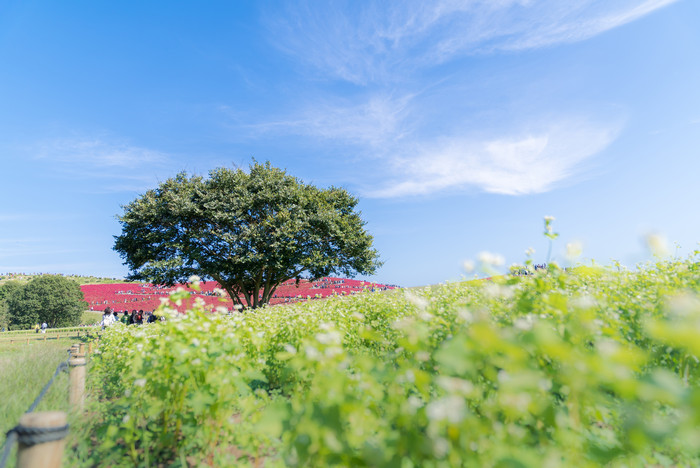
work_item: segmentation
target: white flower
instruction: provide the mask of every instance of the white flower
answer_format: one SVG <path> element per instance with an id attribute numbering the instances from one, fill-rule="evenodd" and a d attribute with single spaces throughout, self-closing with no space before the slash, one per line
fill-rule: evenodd
<path id="1" fill-rule="evenodd" d="M 520 392 L 518 393 L 501 393 L 499 396 L 499 401 L 502 405 L 516 410 L 521 413 L 525 412 L 528 408 L 532 401 L 532 397 L 528 393 L 524 392 Z"/>
<path id="2" fill-rule="evenodd" d="M 427 406 L 426 411 L 428 418 L 434 421 L 438 421 L 447 420 L 452 423 L 458 423 L 465 417 L 466 411 L 466 405 L 464 399 L 461 397 L 451 395 L 432 402 Z"/>
<path id="3" fill-rule="evenodd" d="M 567 259 L 572 260 L 582 255 L 583 249 L 581 242 L 577 241 L 573 241 L 566 245 L 566 255 Z"/>
<path id="4" fill-rule="evenodd" d="M 533 247 L 529 247 L 525 252 L 525 253 L 527 256 L 531 256 L 535 253 L 535 249 Z"/>
<path id="5" fill-rule="evenodd" d="M 504 257 L 498 254 L 495 254 L 485 251 L 479 253 L 477 257 L 480 263 L 491 266 L 502 266 L 505 262 Z"/>
<path id="6" fill-rule="evenodd" d="M 666 238 L 660 234 L 648 234 L 645 239 L 648 247 L 653 255 L 661 257 L 667 256 L 669 252 Z"/>
<path id="7" fill-rule="evenodd" d="M 410 414 L 415 414 L 417 410 L 423 406 L 423 403 L 421 399 L 414 395 L 411 395 L 408 399 L 407 401 L 409 409 Z"/>
<path id="8" fill-rule="evenodd" d="M 321 355 L 318 350 L 315 347 L 311 346 L 306 346 L 305 349 L 305 353 L 307 357 L 308 358 L 312 360 L 318 360 L 318 359 Z"/>
<path id="9" fill-rule="evenodd" d="M 427 322 L 431 321 L 434 317 L 433 315 L 427 312 L 423 311 L 418 314 L 418 317 L 422 320 Z"/>
<path id="10" fill-rule="evenodd" d="M 434 453 L 437 458 L 442 458 L 446 456 L 450 448 L 450 444 L 445 438 L 439 437 L 433 440 L 433 449 Z"/>
<path id="11" fill-rule="evenodd" d="M 526 315 L 516 319 L 513 324 L 515 328 L 520 330 L 525 331 L 532 329 L 534 320 L 534 316 L 531 314 Z"/>
<path id="12" fill-rule="evenodd" d="M 201 281 L 201 279 L 200 277 L 196 275 L 189 276 L 188 283 L 197 284 Z"/>
<path id="13" fill-rule="evenodd" d="M 464 396 L 471 394 L 474 390 L 474 385 L 470 381 L 458 378 L 446 376 L 439 376 L 437 379 L 438 384 L 446 391 L 455 394 L 460 394 Z"/>
<path id="14" fill-rule="evenodd" d="M 337 346 L 332 346 L 325 349 L 324 354 L 328 357 L 333 357 L 337 355 L 342 354 L 343 350 L 343 349 Z"/>
<path id="15" fill-rule="evenodd" d="M 328 345 L 331 344 L 340 344 L 342 340 L 342 335 L 337 331 L 332 330 L 326 333 L 320 333 L 316 335 L 316 338 L 320 343 Z"/>
<path id="16" fill-rule="evenodd" d="M 144 378 L 139 379 L 135 380 L 134 385 L 140 387 L 144 387 L 146 383 L 146 379 Z"/>
<path id="17" fill-rule="evenodd" d="M 466 273 L 471 273 L 474 271 L 475 267 L 475 265 L 473 261 L 471 260 L 465 260 L 462 265 Z"/>
<path id="18" fill-rule="evenodd" d="M 430 359 L 430 355 L 428 352 L 424 351 L 418 351 L 415 356 L 417 360 L 421 361 L 422 362 L 428 361 Z"/>
<path id="19" fill-rule="evenodd" d="M 417 295 L 410 291 L 406 290 L 404 294 L 406 298 L 409 302 L 415 306 L 420 309 L 425 309 L 430 304 L 427 300 Z"/>
<path id="20" fill-rule="evenodd" d="M 546 222 L 553 222 L 556 218 L 554 216 L 548 215 L 543 217 Z"/>
<path id="21" fill-rule="evenodd" d="M 460 319 L 466 323 L 471 323 L 473 320 L 473 315 L 468 309 L 464 308 L 458 310 L 457 314 Z"/>

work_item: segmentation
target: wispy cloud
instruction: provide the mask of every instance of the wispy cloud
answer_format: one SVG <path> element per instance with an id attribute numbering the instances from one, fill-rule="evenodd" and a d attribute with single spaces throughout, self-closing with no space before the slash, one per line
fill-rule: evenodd
<path id="1" fill-rule="evenodd" d="M 153 164 L 162 164 L 168 161 L 168 156 L 164 153 L 137 146 L 96 138 L 82 139 L 54 139 L 37 145 L 35 157 L 74 166 L 97 168 L 101 169 L 116 168 L 134 169 Z"/>
<path id="2" fill-rule="evenodd" d="M 440 0 L 433 2 L 410 0 L 401 2 L 334 2 L 324 9 L 307 2 L 294 2 L 281 14 L 278 10 L 267 17 L 272 42 L 326 79 L 353 82 L 354 101 L 319 97 L 311 92 L 301 98 L 307 101 L 284 117 L 247 127 L 258 132 L 305 135 L 312 141 L 322 140 L 355 145 L 363 157 L 372 159 L 381 175 L 364 194 L 373 197 L 400 197 L 458 190 L 478 190 L 497 194 L 520 195 L 545 192 L 561 185 L 576 175 L 614 140 L 622 129 L 621 120 L 609 117 L 609 107 L 579 103 L 589 109 L 578 111 L 568 103 L 548 101 L 545 92 L 540 100 L 515 77 L 481 76 L 490 82 L 467 85 L 472 69 L 455 62 L 453 79 L 439 71 L 438 67 L 470 56 L 503 53 L 510 56 L 523 51 L 582 41 L 632 22 L 678 0 L 579 0 L 571 3 L 552 0 Z M 495 97 L 480 100 L 480 92 Z M 536 120 L 540 125 L 518 125 Z M 479 113 L 489 117 L 479 121 Z"/>
<path id="3" fill-rule="evenodd" d="M 385 143 L 387 139 L 398 140 L 408 131 L 405 120 L 410 114 L 410 106 L 413 95 L 395 97 L 378 93 L 356 103 L 350 103 L 345 100 L 315 100 L 314 104 L 296 112 L 296 115 L 274 121 L 245 126 L 249 129 L 264 133 L 287 133 L 308 135 L 325 139 L 340 140 L 346 143 L 376 146 Z"/>
<path id="4" fill-rule="evenodd" d="M 575 2 L 563 2 L 556 0 L 444 0 L 433 2 L 415 0 L 398 2 L 334 2 L 332 7 L 321 9 L 307 2 L 294 2 L 281 14 L 277 12 L 267 17 L 272 40 L 277 47 L 319 70 L 323 75 L 360 84 L 401 80 L 414 72 L 450 61 L 461 56 L 489 53 L 497 51 L 516 51 L 581 41 L 636 20 L 678 0 L 582 0 Z"/>
<path id="5" fill-rule="evenodd" d="M 395 176 L 385 186 L 366 191 L 366 196 L 383 198 L 423 195 L 449 190 L 477 189 L 485 192 L 512 195 L 539 193 L 550 190 L 576 173 L 581 164 L 607 147 L 614 139 L 619 129 L 618 125 L 601 126 L 581 121 L 558 122 L 535 133 L 504 135 L 497 138 L 482 140 L 476 138 L 448 137 L 422 144 L 413 155 L 395 158 L 392 162 Z"/>
<path id="6" fill-rule="evenodd" d="M 54 174 L 70 178 L 97 182 L 93 184 L 80 184 L 81 190 L 91 193 L 104 193 L 141 190 L 155 181 L 158 173 L 169 173 L 172 157 L 163 152 L 113 139 L 94 137 L 90 138 L 78 137 L 68 138 L 49 139 L 25 148 L 24 152 L 34 159 L 40 160 L 43 166 L 50 167 Z"/>

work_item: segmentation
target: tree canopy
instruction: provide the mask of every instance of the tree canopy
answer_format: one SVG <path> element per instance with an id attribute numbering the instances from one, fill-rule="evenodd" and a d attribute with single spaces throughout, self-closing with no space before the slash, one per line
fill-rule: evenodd
<path id="1" fill-rule="evenodd" d="M 7 312 L 10 324 L 14 328 L 31 328 L 34 324 L 45 322 L 51 327 L 73 326 L 79 324 L 82 314 L 88 307 L 79 285 L 75 282 L 58 275 L 42 275 L 32 280 L 28 283 L 14 290 L 7 298 Z"/>
<path id="2" fill-rule="evenodd" d="M 217 281 L 229 294 L 235 303 L 255 308 L 270 301 L 279 284 L 293 278 L 315 279 L 333 274 L 348 276 L 373 273 L 380 265 L 377 252 L 372 246 L 373 237 L 364 230 L 365 223 L 355 209 L 358 200 L 343 189 L 335 187 L 324 189 L 303 182 L 278 168 L 255 162 L 249 170 L 221 168 L 211 171 L 208 178 L 181 173 L 144 194 L 125 206 L 123 215 L 118 217 L 122 227 L 122 234 L 115 237 L 115 248 L 131 271 L 129 278 L 167 285 L 187 282 L 191 274 Z"/>

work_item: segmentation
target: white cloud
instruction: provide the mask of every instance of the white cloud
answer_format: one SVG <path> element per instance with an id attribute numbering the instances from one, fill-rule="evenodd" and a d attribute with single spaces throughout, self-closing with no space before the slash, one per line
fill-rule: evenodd
<path id="1" fill-rule="evenodd" d="M 539 132 L 484 140 L 458 137 L 448 137 L 422 145 L 414 155 L 394 158 L 393 162 L 396 178 L 383 187 L 366 192 L 366 196 L 385 198 L 430 194 L 448 190 L 461 190 L 473 188 L 491 193 L 514 195 L 538 193 L 550 190 L 576 173 L 583 162 L 600 152 L 612 142 L 619 129 L 618 125 L 603 126 L 572 120 L 566 122 L 560 121 Z"/>
<path id="2" fill-rule="evenodd" d="M 271 39 L 279 48 L 318 69 L 325 75 L 359 84 L 403 80 L 415 71 L 450 61 L 461 56 L 513 50 L 524 50 L 584 40 L 638 19 L 678 0 L 579 0 L 575 2 L 562 2 L 557 0 L 448 0 L 430 2 L 416 0 L 397 2 L 334 2 L 331 7 L 321 9 L 315 4 L 294 2 L 285 10 L 268 19 Z"/>
<path id="3" fill-rule="evenodd" d="M 35 156 L 42 159 L 48 159 L 55 162 L 86 168 L 97 168 L 101 169 L 114 168 L 136 169 L 151 164 L 163 164 L 169 159 L 166 154 L 149 149 L 117 142 L 112 142 L 97 138 L 89 138 L 87 139 L 58 139 L 47 141 L 37 146 Z"/>
<path id="4" fill-rule="evenodd" d="M 158 180 L 158 174 L 167 174 L 171 172 L 172 160 L 171 156 L 162 152 L 108 138 L 69 138 L 49 139 L 23 149 L 30 157 L 41 161 L 42 166 L 49 168 L 54 176 L 85 181 L 74 189 L 87 193 L 110 193 L 130 191 L 142 191 Z"/>
<path id="5" fill-rule="evenodd" d="M 315 100 L 313 106 L 300 111 L 295 117 L 245 127 L 262 132 L 290 133 L 308 135 L 325 139 L 340 140 L 353 144 L 360 144 L 378 146 L 390 139 L 399 140 L 407 130 L 405 120 L 410 113 L 410 106 L 413 95 L 405 95 L 397 98 L 380 94 L 376 94 L 357 104 L 351 104 L 346 101 L 338 102 Z"/>
<path id="6" fill-rule="evenodd" d="M 408 0 L 401 2 L 335 2 L 321 9 L 314 4 L 295 2 L 284 13 L 268 18 L 272 39 L 281 49 L 320 72 L 322 76 L 354 83 L 355 101 L 304 96 L 309 103 L 290 116 L 251 127 L 264 132 L 290 133 L 355 145 L 362 157 L 376 168 L 372 188 L 364 193 L 373 197 L 395 197 L 430 194 L 450 190 L 478 190 L 496 194 L 523 195 L 549 191 L 575 176 L 616 138 L 622 125 L 610 122 L 608 102 L 600 105 L 571 101 L 590 110 L 579 113 L 574 109 L 562 115 L 558 110 L 570 106 L 546 94 L 539 100 L 533 86 L 525 90 L 516 76 L 469 79 L 471 68 L 459 65 L 453 79 L 441 72 L 439 81 L 426 82 L 438 72 L 437 66 L 468 56 L 521 51 L 585 40 L 640 18 L 678 0 L 578 0 L 572 3 L 550 0 L 441 0 L 430 2 Z M 518 127 L 518 122 L 529 122 L 549 113 L 553 105 L 561 115 L 542 120 L 540 126 Z M 495 103 L 480 97 L 483 93 L 493 96 Z M 465 127 L 473 131 L 468 137 L 462 131 Z"/>

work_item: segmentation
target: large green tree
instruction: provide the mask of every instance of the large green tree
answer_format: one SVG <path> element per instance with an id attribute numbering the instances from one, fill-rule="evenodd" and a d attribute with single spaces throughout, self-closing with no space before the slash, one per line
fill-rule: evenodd
<path id="1" fill-rule="evenodd" d="M 74 326 L 79 324 L 82 314 L 88 307 L 79 285 L 73 281 L 58 275 L 43 275 L 33 279 L 28 283 L 13 291 L 7 299 L 7 308 L 10 324 L 13 328 L 31 328 L 34 324 L 45 322 L 51 327 Z"/>
<path id="2" fill-rule="evenodd" d="M 253 308 L 269 302 L 279 284 L 293 278 L 315 279 L 333 274 L 349 275 L 374 273 L 380 264 L 377 251 L 372 247 L 372 236 L 364 230 L 365 223 L 355 209 L 359 200 L 343 189 L 334 187 L 323 189 L 305 183 L 268 163 L 262 164 L 255 162 L 248 170 L 220 168 L 211 171 L 208 178 L 182 173 L 162 183 L 125 206 L 123 215 L 118 218 L 122 226 L 122 233 L 116 239 L 114 249 L 120 254 L 131 272 L 128 278 L 169 285 L 187 281 L 192 274 L 217 281 L 236 303 Z"/>

